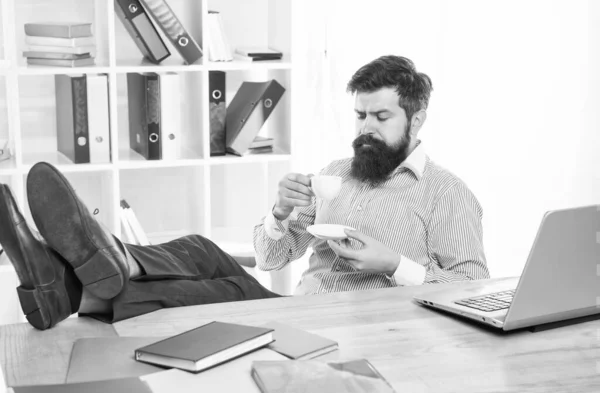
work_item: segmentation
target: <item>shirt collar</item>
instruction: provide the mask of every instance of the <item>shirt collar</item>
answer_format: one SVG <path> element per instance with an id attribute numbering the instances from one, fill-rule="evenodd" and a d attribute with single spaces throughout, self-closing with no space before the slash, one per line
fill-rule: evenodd
<path id="1" fill-rule="evenodd" d="M 425 169 L 426 161 L 426 156 L 424 148 L 422 142 L 418 139 L 416 148 L 412 151 L 410 155 L 397 167 L 393 174 L 395 174 L 403 169 L 401 168 L 406 168 L 413 172 L 419 181 L 423 175 Z"/>

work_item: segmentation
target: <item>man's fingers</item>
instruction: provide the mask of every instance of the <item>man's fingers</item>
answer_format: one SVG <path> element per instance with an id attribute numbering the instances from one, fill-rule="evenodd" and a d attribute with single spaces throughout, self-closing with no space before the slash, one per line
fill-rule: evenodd
<path id="1" fill-rule="evenodd" d="M 281 191 L 281 195 L 289 199 L 296 199 L 300 200 L 311 201 L 311 196 L 295 191 L 288 189 L 284 189 Z"/>
<path id="2" fill-rule="evenodd" d="M 356 259 L 356 251 L 338 244 L 331 240 L 328 240 L 328 244 L 336 254 L 339 258 L 340 257 L 347 259 Z"/>
<path id="3" fill-rule="evenodd" d="M 359 241 L 364 244 L 366 244 L 371 238 L 358 230 L 344 229 L 344 231 L 348 237 Z"/>
<path id="4" fill-rule="evenodd" d="M 291 173 L 287 175 L 287 179 L 292 182 L 300 184 L 306 186 L 304 187 L 309 187 L 310 185 L 310 175 L 309 176 L 297 173 Z"/>

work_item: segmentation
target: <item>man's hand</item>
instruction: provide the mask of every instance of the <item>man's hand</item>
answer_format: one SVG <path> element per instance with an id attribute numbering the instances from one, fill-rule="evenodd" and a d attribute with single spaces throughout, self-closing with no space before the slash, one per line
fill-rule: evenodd
<path id="1" fill-rule="evenodd" d="M 310 179 L 313 175 L 312 174 L 306 175 L 295 173 L 288 173 L 278 184 L 278 192 L 275 205 L 273 209 L 273 213 L 276 218 L 280 220 L 286 219 L 291 213 L 296 206 L 300 207 L 309 206 L 311 203 L 311 198 L 315 195 L 310 188 Z"/>
<path id="2" fill-rule="evenodd" d="M 345 233 L 351 238 L 357 240 L 363 244 L 362 248 L 358 250 L 351 249 L 346 238 L 341 245 L 331 240 L 327 241 L 329 245 L 338 256 L 345 259 L 349 263 L 358 271 L 372 273 L 384 273 L 391 276 L 396 270 L 400 262 L 401 256 L 391 249 L 382 243 L 360 232 L 360 231 L 345 229 Z"/>

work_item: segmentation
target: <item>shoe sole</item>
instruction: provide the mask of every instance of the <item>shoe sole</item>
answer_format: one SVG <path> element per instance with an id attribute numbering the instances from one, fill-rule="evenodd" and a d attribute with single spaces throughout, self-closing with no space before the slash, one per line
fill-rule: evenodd
<path id="1" fill-rule="evenodd" d="M 51 288 L 52 284 L 48 285 L 47 288 L 42 289 L 36 285 L 36 280 L 32 273 L 32 268 L 20 241 L 15 227 L 19 224 L 13 223 L 12 218 L 7 205 L 10 201 L 3 200 L 0 204 L 0 222 L 7 223 L 11 225 L 0 225 L 0 244 L 6 245 L 11 243 L 19 246 L 11 250 L 10 263 L 23 265 L 22 270 L 26 277 L 19 277 L 21 284 L 17 289 L 18 296 L 22 310 L 28 321 L 31 325 L 40 330 L 44 330 L 49 328 L 54 325 L 52 322 L 52 316 L 49 311 L 49 306 L 52 302 L 47 299 L 47 296 L 55 297 L 58 293 L 56 289 Z M 3 194 L 14 202 L 12 195 L 5 185 L 1 185 L 4 189 Z"/>
<path id="2" fill-rule="evenodd" d="M 83 208 L 75 192 L 63 175 L 53 167 L 43 163 L 37 163 L 31 170 L 27 178 L 27 186 L 28 200 L 33 219 L 40 233 L 51 247 L 59 253 L 73 268 L 76 275 L 84 287 L 95 296 L 101 299 L 112 299 L 120 293 L 124 285 L 124 273 L 114 260 L 119 254 L 116 245 L 110 245 L 112 239 L 107 239 L 108 246 L 98 246 L 90 234 L 89 221 L 96 220 L 92 217 L 86 220 Z M 62 201 L 62 203 L 48 210 L 48 201 Z M 65 217 L 70 217 L 72 221 L 72 226 L 65 225 L 64 221 Z M 92 221 L 92 225 L 98 225 L 98 233 L 105 233 L 98 223 Z M 65 238 L 73 242 L 69 247 L 65 247 Z M 47 215 L 47 219 L 40 220 L 40 213 Z M 81 232 L 72 228 L 82 228 Z"/>

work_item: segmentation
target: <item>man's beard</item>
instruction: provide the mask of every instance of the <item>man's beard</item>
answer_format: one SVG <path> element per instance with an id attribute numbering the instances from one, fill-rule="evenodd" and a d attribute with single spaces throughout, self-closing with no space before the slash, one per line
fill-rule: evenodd
<path id="1" fill-rule="evenodd" d="M 393 171 L 407 158 L 410 141 L 409 133 L 407 128 L 405 134 L 399 142 L 393 146 L 389 146 L 384 142 L 374 138 L 368 134 L 359 135 L 353 142 L 353 146 L 355 154 L 351 164 L 351 176 L 360 181 L 368 183 L 372 186 L 377 186 L 384 182 Z"/>

